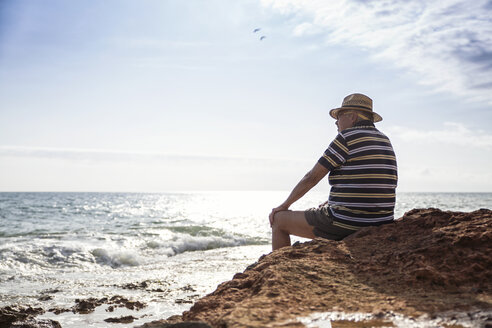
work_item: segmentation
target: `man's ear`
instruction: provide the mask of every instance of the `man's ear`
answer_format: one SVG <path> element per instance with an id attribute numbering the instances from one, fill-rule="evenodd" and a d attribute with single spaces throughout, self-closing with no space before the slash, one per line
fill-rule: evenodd
<path id="1" fill-rule="evenodd" d="M 353 113 L 350 113 L 351 116 L 350 117 L 352 124 L 355 124 L 357 122 L 358 118 L 358 117 L 357 113 L 351 112 Z"/>

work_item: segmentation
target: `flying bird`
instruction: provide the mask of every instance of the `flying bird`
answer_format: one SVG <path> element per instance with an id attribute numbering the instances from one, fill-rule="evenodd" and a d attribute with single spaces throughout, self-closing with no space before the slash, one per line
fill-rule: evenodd
<path id="1" fill-rule="evenodd" d="M 262 28 L 255 28 L 253 31 L 253 33 L 259 32 L 261 29 Z"/>
<path id="2" fill-rule="evenodd" d="M 261 36 L 260 38 L 260 42 L 261 41 L 267 37 L 265 36 Z"/>

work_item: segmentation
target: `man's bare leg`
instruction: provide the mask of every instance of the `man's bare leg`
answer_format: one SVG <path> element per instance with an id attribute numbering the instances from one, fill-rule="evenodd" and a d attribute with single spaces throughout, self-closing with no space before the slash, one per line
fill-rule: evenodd
<path id="1" fill-rule="evenodd" d="M 289 211 L 282 211 L 275 213 L 272 229 L 272 249 L 275 250 L 279 248 L 291 245 L 290 235 L 294 235 L 306 238 L 316 238 L 313 232 L 313 228 L 306 220 L 303 211 Z"/>

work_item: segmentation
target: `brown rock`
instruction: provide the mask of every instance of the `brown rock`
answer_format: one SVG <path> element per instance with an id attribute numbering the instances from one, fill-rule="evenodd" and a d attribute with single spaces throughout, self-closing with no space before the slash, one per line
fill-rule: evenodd
<path id="1" fill-rule="evenodd" d="M 198 300 L 189 311 L 184 312 L 181 319 L 185 321 L 197 320 L 206 322 L 215 327 L 263 327 L 274 324 L 278 325 L 299 326 L 294 319 L 312 312 L 331 311 L 382 313 L 393 311 L 412 316 L 418 316 L 425 313 L 432 314 L 449 310 L 492 309 L 492 211 L 483 209 L 469 213 L 445 212 L 434 208 L 408 211 L 403 217 L 394 223 L 382 226 L 365 228 L 339 242 L 319 239 L 278 250 L 260 258 L 258 262 L 249 266 L 243 273 L 236 274 L 232 280 L 220 284 L 214 292 Z"/>
<path id="2" fill-rule="evenodd" d="M 104 304 L 108 304 L 112 305 L 106 310 L 109 312 L 113 312 L 115 307 L 125 307 L 131 310 L 139 310 L 147 306 L 145 303 L 138 301 L 131 301 L 127 299 L 122 296 L 116 295 L 109 299 L 106 297 L 99 299 L 94 298 L 82 299 L 84 300 L 76 299 L 75 301 L 76 305 L 72 308 L 72 312 L 77 313 L 83 314 L 87 314 L 93 312 L 95 308 Z"/>
<path id="3" fill-rule="evenodd" d="M 28 308 L 21 307 L 11 306 L 7 306 L 0 309 L 0 327 L 9 327 L 13 322 L 20 321 L 24 321 L 37 315 L 45 313 L 41 308 L 37 308 L 27 307 Z"/>
<path id="4" fill-rule="evenodd" d="M 146 289 L 149 285 L 150 284 L 146 281 L 144 281 L 140 283 L 129 283 L 122 286 L 120 286 L 124 289 Z"/>
<path id="5" fill-rule="evenodd" d="M 51 308 L 47 311 L 50 312 L 51 312 L 57 315 L 61 314 L 61 313 L 73 311 L 71 309 L 59 308 Z"/>
<path id="6" fill-rule="evenodd" d="M 136 327 L 137 328 L 211 328 L 211 326 L 203 322 L 191 321 L 187 322 L 183 322 L 171 323 L 166 321 L 168 320 L 161 320 L 159 321 L 155 321 Z"/>
<path id="7" fill-rule="evenodd" d="M 76 299 L 75 301 L 76 305 L 71 310 L 75 313 L 86 314 L 93 312 L 97 306 L 99 306 L 105 302 L 98 300 L 94 298 L 89 298 L 84 300 Z"/>
<path id="8" fill-rule="evenodd" d="M 0 309 L 0 328 L 61 328 L 60 324 L 56 321 L 48 319 L 43 319 L 41 320 L 35 319 L 36 316 L 44 313 L 45 312 L 42 308 L 22 307 L 15 307 L 7 306 Z"/>
<path id="9" fill-rule="evenodd" d="M 8 327 L 12 328 L 61 328 L 61 326 L 59 322 L 49 319 L 36 319 L 32 318 L 30 319 L 25 321 L 19 322 L 15 322 Z"/>
<path id="10" fill-rule="evenodd" d="M 53 296 L 49 295 L 43 295 L 37 298 L 39 299 L 37 300 L 42 301 L 48 301 L 53 299 Z"/>
<path id="11" fill-rule="evenodd" d="M 136 318 L 130 315 L 130 316 L 115 317 L 111 318 L 104 319 L 105 322 L 112 323 L 131 323 L 135 320 L 138 320 L 138 318 Z"/>

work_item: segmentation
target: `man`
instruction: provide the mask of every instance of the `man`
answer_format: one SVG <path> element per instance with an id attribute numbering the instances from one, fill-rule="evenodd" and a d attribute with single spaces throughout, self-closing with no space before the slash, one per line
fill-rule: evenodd
<path id="1" fill-rule="evenodd" d="M 388 138 L 375 127 L 374 123 L 382 120 L 381 116 L 372 110 L 372 99 L 362 94 L 355 93 L 345 97 L 341 107 L 330 110 L 330 116 L 335 118 L 339 133 L 315 165 L 294 188 L 288 198 L 279 206 L 273 209 L 269 217 L 272 233 L 272 246 L 273 250 L 290 245 L 290 234 L 308 238 L 321 237 L 334 240 L 340 240 L 362 227 L 390 223 L 394 220 L 395 190 L 397 183 L 397 165 L 394 151 Z M 304 211 L 292 211 L 288 208 L 328 174 L 331 187 L 329 200 L 318 207 Z"/>

